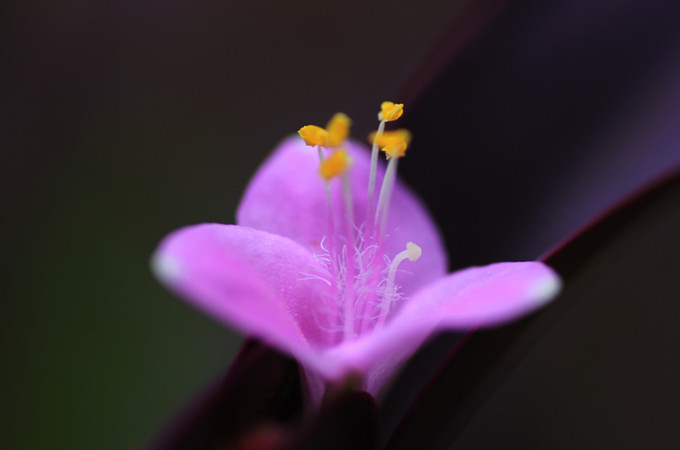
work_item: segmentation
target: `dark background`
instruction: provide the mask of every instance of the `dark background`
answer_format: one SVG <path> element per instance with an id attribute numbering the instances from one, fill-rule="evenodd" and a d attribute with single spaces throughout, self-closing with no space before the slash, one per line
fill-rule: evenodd
<path id="1" fill-rule="evenodd" d="M 335 111 L 344 111 L 355 120 L 354 136 L 361 139 L 372 128 L 380 101 L 390 98 L 421 59 L 455 6 L 455 1 L 431 0 L 425 2 L 348 0 L 343 2 L 293 1 L 60 1 L 31 0 L 3 2 L 1 23 L 0 120 L 2 241 L 3 300 L 0 305 L 3 390 L 0 427 L 4 448 L 134 448 L 144 444 L 183 401 L 228 366 L 242 339 L 167 293 L 153 280 L 147 263 L 153 250 L 165 233 L 187 224 L 210 221 L 232 223 L 239 198 L 251 174 L 279 140 L 308 123 L 324 124 Z"/>
<path id="2" fill-rule="evenodd" d="M 437 64 L 456 51 L 456 45 L 439 45 L 436 53 L 427 53 L 447 24 L 467 36 L 485 13 L 455 21 L 461 2 L 441 1 L 252 2 L 198 1 L 12 1 L 3 7 L 0 32 L 2 48 L 0 146 L 4 157 L 0 168 L 4 290 L 0 339 L 3 381 L 2 436 L 9 448 L 126 448 L 142 446 L 187 398 L 228 366 L 242 339 L 159 288 L 147 266 L 154 247 L 167 232 L 187 224 L 211 221 L 230 223 L 248 178 L 280 139 L 308 123 L 322 124 L 337 110 L 355 119 L 354 137 L 361 138 L 374 126 L 377 104 L 402 92 L 407 102 L 404 122 L 417 131 L 403 173 L 425 198 L 444 230 L 454 266 L 504 259 L 535 258 L 618 199 L 679 162 L 680 70 L 677 3 L 669 0 L 479 1 L 475 4 L 516 4 L 452 64 Z M 446 73 L 440 79 L 416 68 L 424 61 Z M 420 86 L 445 87 L 421 92 Z"/>

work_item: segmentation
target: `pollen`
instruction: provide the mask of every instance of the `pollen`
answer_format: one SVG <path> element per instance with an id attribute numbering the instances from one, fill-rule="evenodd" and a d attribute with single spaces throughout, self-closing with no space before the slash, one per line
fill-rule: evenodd
<path id="1" fill-rule="evenodd" d="M 331 147 L 339 147 L 347 139 L 352 122 L 350 118 L 343 113 L 335 113 L 326 126 L 326 130 L 328 133 L 327 145 Z"/>
<path id="2" fill-rule="evenodd" d="M 299 129 L 298 133 L 308 146 L 326 146 L 329 139 L 329 132 L 323 128 L 313 125 L 308 125 Z"/>
<path id="3" fill-rule="evenodd" d="M 322 162 L 319 171 L 320 175 L 326 180 L 329 180 L 345 172 L 352 164 L 352 160 L 347 151 L 343 149 L 340 149 Z"/>
<path id="4" fill-rule="evenodd" d="M 397 120 L 402 116 L 404 104 L 396 104 L 390 101 L 386 101 L 381 104 L 381 110 L 378 114 L 378 119 L 382 121 L 388 122 Z"/>
<path id="5" fill-rule="evenodd" d="M 394 157 L 402 157 L 404 156 L 412 137 L 410 132 L 404 128 L 391 131 L 386 131 L 377 136 L 377 141 L 376 138 L 376 132 L 371 133 L 369 136 L 369 141 L 376 141 L 377 146 L 386 153 L 387 159 Z"/>

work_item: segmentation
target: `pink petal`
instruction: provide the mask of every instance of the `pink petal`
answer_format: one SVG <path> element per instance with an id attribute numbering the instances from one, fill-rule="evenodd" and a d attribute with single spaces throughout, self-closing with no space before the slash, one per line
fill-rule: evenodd
<path id="1" fill-rule="evenodd" d="M 560 288 L 560 279 L 551 269 L 540 262 L 521 262 L 517 263 L 502 263 L 462 270 L 449 275 L 420 291 L 398 311 L 397 315 L 383 328 L 361 339 L 344 344 L 325 353 L 324 358 L 341 361 L 343 365 L 336 368 L 339 373 L 352 368 L 368 374 L 368 390 L 375 394 L 398 366 L 414 353 L 426 338 L 443 329 L 462 330 L 498 325 L 518 318 L 543 306 L 557 294 Z"/>
<path id="2" fill-rule="evenodd" d="M 291 238 L 314 252 L 318 252 L 320 243 L 328 233 L 328 216 L 322 180 L 318 173 L 319 162 L 316 148 L 306 146 L 299 137 L 292 137 L 283 141 L 255 175 L 247 189 L 237 213 L 237 220 L 239 224 L 267 231 Z M 391 258 L 406 248 L 406 242 L 413 241 L 423 249 L 422 258 L 412 265 L 404 265 L 396 280 L 405 294 L 409 295 L 445 274 L 447 266 L 446 254 L 437 229 L 423 205 L 411 191 L 401 183 L 397 182 L 392 198 L 387 230 L 389 234 L 385 250 L 387 256 Z M 354 142 L 348 142 L 347 149 L 354 161 L 350 172 L 353 197 L 355 223 L 360 226 L 366 219 L 367 187 L 370 162 L 368 148 Z M 331 180 L 335 221 L 339 234 L 345 231 L 340 179 Z M 384 166 L 380 164 L 378 174 L 378 189 L 384 174 Z"/>
<path id="3" fill-rule="evenodd" d="M 517 263 L 499 263 L 481 267 L 473 267 L 453 273 L 417 293 L 396 317 L 394 322 L 432 321 L 433 316 L 437 317 L 436 323 L 439 328 L 466 329 L 498 325 L 515 319 L 535 310 L 550 301 L 559 291 L 561 284 L 559 277 L 547 266 L 540 262 L 519 262 Z"/>
<path id="4" fill-rule="evenodd" d="M 292 240 L 261 231 L 235 225 L 203 224 L 183 228 L 167 236 L 156 251 L 153 260 L 154 271 L 162 282 L 217 319 L 246 333 L 255 335 L 304 361 L 314 356 L 314 350 L 330 345 L 333 311 L 329 306 L 330 286 L 318 277 L 329 278 L 324 269 L 308 251 Z"/>

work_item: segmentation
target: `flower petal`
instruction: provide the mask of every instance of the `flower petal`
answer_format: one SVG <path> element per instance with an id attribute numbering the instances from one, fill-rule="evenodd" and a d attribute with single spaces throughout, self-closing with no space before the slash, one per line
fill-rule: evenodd
<path id="1" fill-rule="evenodd" d="M 239 224 L 274 233 L 293 239 L 313 252 L 320 252 L 320 243 L 328 234 L 328 215 L 323 182 L 318 173 L 319 161 L 316 149 L 306 146 L 300 138 L 293 137 L 283 141 L 252 179 L 245 193 L 237 213 L 237 220 Z M 444 275 L 447 268 L 447 259 L 439 233 L 423 204 L 410 190 L 401 183 L 397 182 L 393 192 L 387 227 L 389 236 L 386 242 L 386 256 L 393 257 L 404 249 L 408 241 L 413 241 L 423 249 L 423 256 L 414 264 L 398 274 L 396 282 L 407 296 Z M 368 175 L 370 165 L 369 152 L 363 145 L 348 141 L 346 147 L 353 160 L 350 175 L 353 198 L 355 224 L 360 226 L 366 220 Z M 331 180 L 335 226 L 338 233 L 346 233 L 340 180 Z M 382 180 L 385 171 L 384 166 L 379 164 L 377 180 Z"/>
<path id="2" fill-rule="evenodd" d="M 498 325 L 518 318 L 542 306 L 558 293 L 561 285 L 560 279 L 551 269 L 541 262 L 520 262 L 518 263 L 498 263 L 483 267 L 474 267 L 456 272 L 421 291 L 407 304 L 395 319 L 396 322 L 414 322 L 419 315 L 424 320 L 429 321 L 435 315 L 439 328 L 465 329 Z"/>
<path id="3" fill-rule="evenodd" d="M 385 327 L 363 338 L 350 342 L 325 353 L 324 357 L 343 362 L 335 364 L 338 372 L 347 371 L 349 367 L 369 374 L 367 389 L 375 394 L 398 366 L 415 352 L 425 339 L 435 332 L 444 329 L 463 330 L 498 325 L 516 319 L 544 305 L 556 295 L 560 288 L 560 278 L 548 267 L 540 262 L 497 263 L 483 267 L 474 267 L 453 273 L 420 291 L 409 301 Z"/>
<path id="4" fill-rule="evenodd" d="M 324 302 L 330 301 L 329 285 L 321 279 L 328 276 L 323 268 L 307 250 L 291 240 L 265 232 L 235 225 L 203 224 L 183 228 L 169 235 L 160 245 L 153 258 L 153 270 L 162 282 L 217 319 L 242 331 L 265 339 L 275 346 L 304 360 L 313 356 L 313 349 L 330 345 L 331 308 L 324 307 Z"/>

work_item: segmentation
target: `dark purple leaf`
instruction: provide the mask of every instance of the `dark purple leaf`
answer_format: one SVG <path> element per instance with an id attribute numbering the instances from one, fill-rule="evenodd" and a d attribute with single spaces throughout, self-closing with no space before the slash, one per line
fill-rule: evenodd
<path id="1" fill-rule="evenodd" d="M 173 420 L 169 422 L 157 440 L 150 448 L 155 450 L 214 449 L 245 439 L 244 435 L 251 431 L 263 439 L 262 434 L 267 432 L 269 424 L 283 425 L 297 421 L 300 417 L 302 410 L 302 388 L 299 373 L 299 367 L 295 361 L 255 341 L 247 341 L 224 378 L 219 380 L 194 399 Z M 250 435 L 251 440 L 256 438 Z"/>
<path id="2" fill-rule="evenodd" d="M 484 18 L 483 32 L 470 33 L 465 21 L 453 21 L 454 30 L 445 35 L 399 99 L 405 101 L 408 109 L 399 125 L 412 129 L 414 136 L 412 149 L 400 170 L 428 204 L 446 236 L 453 268 L 502 260 L 533 259 L 611 204 L 680 162 L 680 129 L 677 125 L 680 107 L 680 2 L 673 0 L 516 0 L 493 10 L 493 14 L 465 16 L 473 25 Z"/>
<path id="3" fill-rule="evenodd" d="M 471 334 L 418 399 L 387 448 L 448 448 L 455 438 L 455 448 L 677 448 L 680 444 L 676 412 L 680 397 L 680 363 L 677 358 L 677 347 L 680 337 L 677 321 L 680 316 L 680 234 L 680 172 L 609 213 L 545 259 L 564 277 L 565 289 L 557 301 L 543 311 L 507 327 Z"/>

